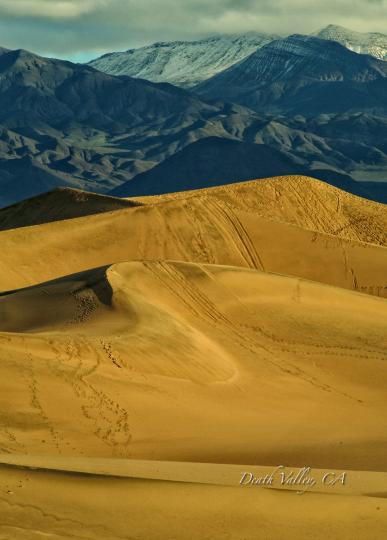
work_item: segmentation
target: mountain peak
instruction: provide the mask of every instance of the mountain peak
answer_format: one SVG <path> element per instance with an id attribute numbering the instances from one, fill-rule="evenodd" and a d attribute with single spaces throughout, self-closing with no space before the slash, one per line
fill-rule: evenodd
<path id="1" fill-rule="evenodd" d="M 313 52 L 317 49 L 329 47 L 336 47 L 339 43 L 332 41 L 328 41 L 324 39 L 317 36 L 311 36 L 299 34 L 292 34 L 290 36 L 272 41 L 272 42 L 267 44 L 264 48 L 267 49 L 283 49 L 288 50 L 289 46 L 300 47 L 300 51 L 308 52 Z"/>
<path id="2" fill-rule="evenodd" d="M 136 49 L 132 49 L 120 53 L 114 52 L 91 61 L 90 65 L 111 75 L 127 75 L 139 78 L 147 79 L 153 82 L 169 82 L 175 85 L 185 87 L 191 87 L 200 82 L 211 77 L 247 57 L 261 47 L 279 36 L 253 32 L 249 33 L 211 36 L 193 41 L 181 41 L 159 42 Z"/>
<path id="3" fill-rule="evenodd" d="M 18 69 L 23 68 L 28 65 L 31 61 L 40 59 L 42 61 L 44 60 L 38 56 L 23 49 L 18 49 L 14 50 L 4 50 L 4 52 L 0 52 L 0 71 L 6 71 L 12 68 Z"/>
<path id="4" fill-rule="evenodd" d="M 227 100 L 239 103 L 259 111 L 267 111 L 270 105 L 273 112 L 286 109 L 292 113 L 309 114 L 316 112 L 336 112 L 342 107 L 346 109 L 349 103 L 354 107 L 369 107 L 374 99 L 374 107 L 385 107 L 384 88 L 387 77 L 387 64 L 369 56 L 354 53 L 335 41 L 328 41 L 318 37 L 295 34 L 283 39 L 274 41 L 261 48 L 244 60 L 198 86 L 197 91 L 206 98 Z M 382 81 L 373 94 L 369 95 L 367 85 L 375 81 Z"/>
<path id="5" fill-rule="evenodd" d="M 246 59 L 246 66 L 255 58 L 260 67 L 260 75 L 268 70 L 265 67 L 272 69 L 277 65 L 278 70 L 280 64 L 284 64 L 281 69 L 285 70 L 283 74 L 289 73 L 299 66 L 301 61 L 308 61 L 310 68 L 314 70 L 313 66 L 326 62 L 348 62 L 348 58 L 355 54 L 336 41 L 328 41 L 319 37 L 294 34 L 285 38 L 272 41 Z M 354 55 L 353 60 L 355 62 L 359 60 L 358 55 Z M 303 70 L 306 66 L 303 63 Z"/>
<path id="6" fill-rule="evenodd" d="M 5 49 L 0 51 L 0 55 L 1 59 L 7 59 L 7 63 L 10 65 L 18 63 L 18 64 L 27 62 L 33 60 L 44 63 L 49 60 L 29 51 L 24 49 L 20 49 L 10 50 Z"/>
<path id="7" fill-rule="evenodd" d="M 326 30 L 338 30 L 336 29 L 342 30 L 351 31 L 345 27 L 341 26 L 342 25 L 333 24 L 329 24 L 323 29 L 319 31 L 322 32 Z"/>
<path id="8" fill-rule="evenodd" d="M 338 42 L 354 52 L 362 54 L 368 54 L 382 60 L 387 60 L 387 35 L 373 32 L 371 33 L 364 33 L 351 30 L 342 26 L 330 24 L 321 30 L 314 33 L 313 36 L 319 37 L 326 40 L 330 40 Z"/>

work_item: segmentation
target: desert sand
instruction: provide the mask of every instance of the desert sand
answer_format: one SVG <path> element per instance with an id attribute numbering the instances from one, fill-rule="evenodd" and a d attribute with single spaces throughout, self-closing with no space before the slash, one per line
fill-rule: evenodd
<path id="1" fill-rule="evenodd" d="M 109 196 L 86 192 L 77 189 L 69 188 L 56 188 L 54 190 L 9 206 L 0 210 L 0 230 L 7 230 L 11 228 L 22 227 L 55 221 L 90 215 L 96 213 L 108 212 L 113 210 L 137 206 L 141 203 Z"/>
<path id="2" fill-rule="evenodd" d="M 286 177 L 139 200 L 142 206 L 108 209 L 89 204 L 81 216 L 54 222 L 51 214 L 46 223 L 1 231 L 0 295 L 0 538 L 30 539 L 57 538 L 102 539 L 289 539 L 298 538 L 383 539 L 387 530 L 387 377 L 387 286 L 386 211 L 383 205 L 360 199 L 314 180 L 301 177 Z M 318 472 L 347 471 L 346 486 L 317 486 L 300 496 L 290 487 L 241 487 L 237 480 L 246 467 L 267 471 L 281 465 L 291 468 L 311 467 Z"/>
<path id="3" fill-rule="evenodd" d="M 384 539 L 386 529 L 386 499 L 365 496 L 310 494 L 299 495 L 289 491 L 260 488 L 245 488 L 187 482 L 181 483 L 152 480 L 113 478 L 106 476 L 91 476 L 0 467 L 1 515 L 0 533 L 2 538 L 16 540 L 66 539 L 143 540 L 170 540 L 256 539 L 285 540 L 308 539 Z"/>
<path id="4" fill-rule="evenodd" d="M 106 204 L 94 198 L 94 213 L 83 217 L 52 222 L 36 226 L 16 228 L 0 232 L 2 255 L 0 262 L 0 291 L 25 287 L 66 275 L 106 265 L 134 260 L 176 260 L 252 268 L 299 277 L 382 296 L 387 296 L 386 279 L 387 251 L 386 247 L 387 215 L 384 205 L 353 196 L 314 179 L 303 177 L 282 177 L 203 190 L 142 199 L 143 206 L 105 212 Z M 60 191 L 56 192 L 55 206 L 62 209 L 60 215 L 64 215 L 63 206 L 68 200 L 67 189 L 66 196 Z M 12 228 L 12 214 L 4 209 L 8 225 Z M 91 212 L 93 208 L 88 197 L 85 212 Z M 16 225 L 20 223 L 20 217 L 18 213 L 14 217 Z M 36 216 L 36 200 L 33 205 L 32 217 Z M 26 221 L 29 216 L 26 208 L 23 214 Z M 76 215 L 82 211 L 77 204 Z M 45 215 L 39 211 L 39 221 Z M 45 199 L 41 205 L 46 208 Z"/>

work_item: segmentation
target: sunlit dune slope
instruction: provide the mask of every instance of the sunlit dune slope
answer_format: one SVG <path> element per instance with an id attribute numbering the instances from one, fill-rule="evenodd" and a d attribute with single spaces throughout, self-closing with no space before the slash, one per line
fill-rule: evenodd
<path id="1" fill-rule="evenodd" d="M 382 471 L 387 469 L 385 450 L 387 427 L 385 380 L 387 373 L 386 352 L 387 300 L 302 280 L 241 268 L 170 262 L 132 262 L 101 269 L 0 297 L 0 349 L 0 407 L 5 427 L 0 433 L 0 446 L 3 452 L 43 455 L 67 455 L 199 461 L 203 462 L 300 465 Z"/>
<path id="2" fill-rule="evenodd" d="M 383 245 L 387 244 L 387 214 L 385 205 L 361 198 L 341 190 L 319 180 L 303 176 L 283 176 L 210 188 L 150 197 L 139 197 L 132 199 L 145 203 L 167 202 L 173 200 L 180 200 L 184 201 L 196 199 L 210 203 L 214 200 L 226 203 L 232 208 L 258 214 L 263 217 L 296 225 L 304 228 L 352 239 Z"/>
<path id="3" fill-rule="evenodd" d="M 42 540 L 46 538 L 103 540 L 191 540 L 260 539 L 373 540 L 383 537 L 386 529 L 387 419 L 387 286 L 386 207 L 348 194 L 308 177 L 283 177 L 197 191 L 127 201 L 69 190 L 56 191 L 0 211 L 0 245 L 0 522 L 0 538 L 16 540 Z M 238 486 L 238 477 L 247 464 L 261 470 L 281 465 L 347 471 L 348 480 L 341 493 L 328 487 L 301 495 L 282 489 Z"/>
<path id="4" fill-rule="evenodd" d="M 316 494 L 299 496 L 289 492 L 263 489 L 222 486 L 132 479 L 119 479 L 5 468 L 0 467 L 0 488 L 5 494 L 0 500 L 0 536 L 14 540 L 40 540 L 51 537 L 56 539 L 121 540 L 135 538 L 139 540 L 223 540 L 227 538 L 240 538 L 246 540 L 296 540 L 310 538 L 314 540 L 372 540 L 384 538 L 387 525 L 387 499 Z"/>
<path id="5" fill-rule="evenodd" d="M 385 206 L 352 196 L 316 180 L 300 177 L 275 178 L 201 191 L 146 199 L 143 206 L 31 227 L 25 227 L 0 233 L 2 252 L 0 263 L 0 289 L 4 291 L 27 286 L 91 268 L 132 260 L 156 260 L 168 259 L 215 264 L 222 264 L 253 268 L 300 277 L 381 296 L 387 296 L 386 268 L 387 264 L 387 249 L 376 244 L 383 243 L 387 214 Z"/>
<path id="6" fill-rule="evenodd" d="M 130 200 L 121 199 L 113 197 L 96 194 L 70 188 L 57 188 L 54 190 L 37 196 L 5 208 L 0 209 L 0 230 L 4 230 L 50 222 L 106 212 L 124 208 L 137 206 L 141 203 L 136 203 Z"/>

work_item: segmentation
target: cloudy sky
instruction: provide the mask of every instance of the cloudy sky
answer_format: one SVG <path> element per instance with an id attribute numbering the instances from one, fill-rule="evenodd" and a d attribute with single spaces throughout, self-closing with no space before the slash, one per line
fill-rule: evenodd
<path id="1" fill-rule="evenodd" d="M 0 45 L 9 48 L 24 48 L 42 54 L 82 61 L 112 50 L 123 50 L 161 40 L 190 39 L 220 33 L 259 31 L 283 34 L 298 33 L 310 33 L 331 23 L 345 26 L 357 31 L 377 31 L 386 33 L 387 0 L 0 0 Z"/>

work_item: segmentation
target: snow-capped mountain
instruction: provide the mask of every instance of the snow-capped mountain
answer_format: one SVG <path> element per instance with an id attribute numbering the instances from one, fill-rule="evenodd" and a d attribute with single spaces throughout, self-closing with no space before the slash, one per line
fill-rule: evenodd
<path id="1" fill-rule="evenodd" d="M 327 27 L 313 34 L 315 36 L 324 39 L 339 42 L 347 48 L 357 53 L 364 54 L 368 54 L 382 60 L 387 60 L 387 35 L 379 33 L 362 33 L 350 30 L 341 26 L 333 25 L 328 25 Z"/>
<path id="2" fill-rule="evenodd" d="M 312 36 L 293 35 L 287 38 L 274 41 L 261 48 L 247 58 L 195 87 L 195 91 L 205 98 L 232 101 L 249 107 L 261 112 L 267 111 L 306 114 L 314 114 L 355 110 L 387 110 L 387 63 L 367 55 L 356 54 L 335 41 L 328 41 Z"/>
<path id="3" fill-rule="evenodd" d="M 248 56 L 255 51 L 279 36 L 259 33 L 248 33 L 246 34 L 217 36 L 195 41 L 181 41 L 161 42 L 137 49 L 132 49 L 125 52 L 113 52 L 91 61 L 90 65 L 97 69 L 113 75 L 126 75 L 149 80 L 153 82 L 168 82 L 178 86 L 190 87 L 215 75 Z"/>
<path id="4" fill-rule="evenodd" d="M 159 42 L 151 45 L 122 52 L 112 52 L 93 60 L 89 64 L 99 70 L 112 75 L 125 75 L 149 80 L 153 82 L 166 82 L 187 88 L 192 87 L 216 75 L 242 61 L 262 47 L 280 38 L 276 35 L 251 32 L 246 34 L 220 35 L 194 41 L 181 41 Z M 337 42 L 354 52 L 371 55 L 379 59 L 387 60 L 387 36 L 379 33 L 362 33 L 353 31 L 337 25 L 330 25 L 325 28 L 311 35 L 322 39 Z"/>
<path id="5" fill-rule="evenodd" d="M 168 192 L 198 186 L 190 181 L 203 180 L 202 187 L 211 183 L 296 172 L 309 173 L 328 182 L 350 176 L 366 181 L 387 172 L 386 138 L 387 114 L 387 62 L 349 51 L 340 44 L 311 37 L 294 36 L 267 45 L 209 81 L 208 94 L 218 98 L 230 90 L 233 100 L 248 104 L 249 108 L 219 102 L 206 102 L 181 88 L 124 76 L 112 76 L 85 65 L 41 57 L 23 50 L 5 51 L 0 48 L 0 206 L 11 204 L 57 186 L 67 186 L 105 193 L 156 167 L 152 174 L 136 179 L 137 186 L 144 182 L 144 194 L 159 181 L 166 184 Z M 383 202 L 387 201 L 386 193 L 374 182 L 373 197 Z M 254 148 L 256 144 L 269 146 L 276 153 Z"/>

